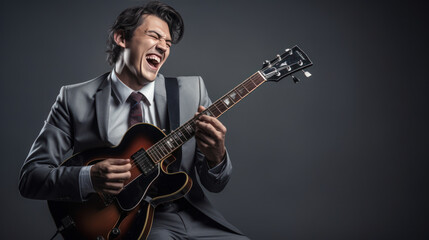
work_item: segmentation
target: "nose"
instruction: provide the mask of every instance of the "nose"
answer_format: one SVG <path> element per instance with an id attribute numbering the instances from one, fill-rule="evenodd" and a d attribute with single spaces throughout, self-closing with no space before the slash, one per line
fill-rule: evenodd
<path id="1" fill-rule="evenodd" d="M 165 40 L 166 39 L 160 39 L 157 44 L 156 46 L 158 50 L 159 50 L 163 53 L 167 51 L 168 50 L 168 46 Z"/>

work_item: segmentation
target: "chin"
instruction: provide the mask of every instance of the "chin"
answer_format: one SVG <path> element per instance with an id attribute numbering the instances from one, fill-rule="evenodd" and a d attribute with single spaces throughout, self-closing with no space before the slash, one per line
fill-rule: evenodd
<path id="1" fill-rule="evenodd" d="M 143 81 L 148 82 L 152 82 L 156 79 L 158 72 L 154 73 L 149 73 L 143 74 L 141 75 L 143 80 Z"/>
<path id="2" fill-rule="evenodd" d="M 150 81 L 154 81 L 157 76 L 159 72 L 160 68 L 156 69 L 148 69 L 142 68 L 144 69 L 141 69 L 140 75 L 145 79 L 146 79 Z"/>

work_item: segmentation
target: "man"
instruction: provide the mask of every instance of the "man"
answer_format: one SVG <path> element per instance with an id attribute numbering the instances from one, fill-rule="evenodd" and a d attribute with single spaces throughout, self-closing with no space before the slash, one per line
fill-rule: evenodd
<path id="1" fill-rule="evenodd" d="M 118 17 L 110 32 L 108 43 L 108 61 L 114 66 L 112 71 L 87 82 L 63 87 L 39 135 L 35 141 L 22 168 L 19 187 L 23 197 L 60 201 L 85 201 L 94 193 L 113 195 L 119 194 L 124 187 L 124 183 L 130 178 L 132 165 L 129 159 L 108 158 L 89 166 L 60 166 L 65 154 L 72 149 L 74 154 L 91 148 L 118 145 L 122 137 L 130 126 L 128 122 L 136 117 L 134 110 L 137 109 L 137 117 L 162 129 L 168 129 L 167 105 L 165 83 L 165 78 L 158 72 L 169 56 L 171 45 L 180 41 L 184 28 L 181 16 L 170 6 L 157 2 L 150 2 L 145 6 L 126 9 Z M 205 196 L 199 182 L 209 191 L 220 192 L 228 182 L 232 169 L 230 160 L 224 144 L 226 128 L 218 119 L 203 114 L 196 122 L 195 137 L 183 145 L 176 169 L 184 171 L 190 176 L 194 183 L 188 194 L 180 200 L 164 204 L 156 208 L 153 225 L 148 239 L 247 239 L 218 212 L 214 209 Z M 203 111 L 211 103 L 201 77 L 177 77 L 180 105 L 180 125 L 193 117 L 195 113 Z M 138 95 L 143 98 L 135 104 L 130 104 L 130 95 Z"/>

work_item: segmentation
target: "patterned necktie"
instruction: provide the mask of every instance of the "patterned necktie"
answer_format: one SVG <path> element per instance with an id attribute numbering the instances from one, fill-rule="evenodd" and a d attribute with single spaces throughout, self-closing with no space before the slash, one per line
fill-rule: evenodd
<path id="1" fill-rule="evenodd" d="M 142 94 L 139 92 L 135 92 L 131 93 L 128 99 L 129 103 L 130 101 L 130 107 L 131 105 L 128 121 L 128 127 L 130 127 L 137 123 L 141 123 L 143 121 L 142 114 L 142 109 L 139 103 L 143 98 L 143 94 Z"/>

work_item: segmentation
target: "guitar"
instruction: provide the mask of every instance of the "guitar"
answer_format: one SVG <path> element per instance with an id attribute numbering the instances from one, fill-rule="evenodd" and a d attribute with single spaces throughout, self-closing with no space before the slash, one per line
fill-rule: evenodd
<path id="1" fill-rule="evenodd" d="M 126 132 L 119 146 L 94 149 L 79 153 L 64 161 L 60 166 L 85 166 L 94 164 L 107 158 L 129 158 L 132 164 L 131 178 L 124 183 L 124 188 L 118 195 L 92 194 L 87 201 L 81 203 L 57 201 L 48 201 L 48 205 L 53 218 L 64 239 L 92 239 L 96 240 L 109 239 L 146 239 L 150 232 L 155 208 L 160 204 L 178 199 L 184 196 L 192 188 L 192 179 L 184 172 L 170 172 L 168 168 L 175 160 L 173 156 L 174 152 L 195 135 L 195 126 L 197 116 L 191 119 L 168 135 L 155 126 L 143 123 L 134 125 Z M 200 113 L 218 118 L 225 112 L 231 108 L 263 83 L 269 81 L 277 81 L 298 71 L 302 70 L 307 78 L 312 75 L 304 69 L 312 65 L 311 61 L 299 47 L 295 46 L 270 61 L 265 61 L 262 69 L 251 76 L 226 94 Z M 299 81 L 297 77 L 291 76 L 295 82 Z"/>

